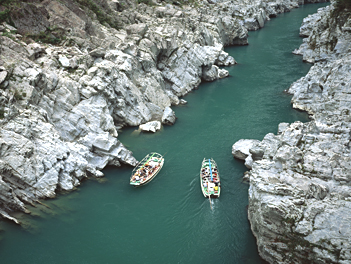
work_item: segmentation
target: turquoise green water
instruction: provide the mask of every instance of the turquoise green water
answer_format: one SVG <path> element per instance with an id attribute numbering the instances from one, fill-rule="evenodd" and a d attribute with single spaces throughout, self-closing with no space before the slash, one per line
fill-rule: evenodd
<path id="1" fill-rule="evenodd" d="M 125 166 L 119 169 L 111 168 L 104 170 L 106 176 L 102 181 L 92 180 L 85 181 L 75 192 L 60 195 L 57 199 L 44 201 L 49 208 L 37 207 L 31 216 L 21 217 L 26 225 L 22 228 L 5 221 L 1 224 L 0 256 L 2 263 L 264 263 L 258 256 L 255 240 L 251 233 L 247 218 L 248 186 L 241 181 L 245 168 L 242 162 L 232 159 L 231 145 L 241 138 L 261 139 L 269 132 L 276 133 L 279 122 L 307 121 L 307 115 L 290 108 L 291 97 L 283 93 L 291 83 L 307 73 L 310 65 L 302 63 L 302 58 L 290 53 L 302 42 L 297 33 L 302 19 L 325 4 L 305 5 L 268 22 L 263 30 L 250 33 L 248 46 L 225 49 L 240 63 L 228 68 L 231 77 L 214 82 L 202 84 L 199 88 L 185 97 L 187 105 L 173 108 L 178 118 L 175 125 L 154 134 L 136 132 L 134 128 L 124 129 L 118 138 L 134 153 L 136 159 L 142 159 L 148 152 L 155 151 L 165 155 L 165 164 L 162 170 L 152 182 L 140 188 L 134 188 L 129 185 L 129 179 L 132 168 Z M 221 197 L 211 203 L 202 195 L 199 183 L 199 171 L 203 157 L 215 159 L 219 167 L 222 183 Z"/>

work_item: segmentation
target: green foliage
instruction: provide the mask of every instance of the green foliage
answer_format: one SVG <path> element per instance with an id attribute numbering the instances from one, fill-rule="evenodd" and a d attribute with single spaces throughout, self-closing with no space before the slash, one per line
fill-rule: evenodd
<path id="1" fill-rule="evenodd" d="M 138 4 L 143 3 L 147 5 L 153 5 L 152 1 L 150 0 L 138 0 Z"/>
<path id="2" fill-rule="evenodd" d="M 8 6 L 13 3 L 17 3 L 19 1 L 17 0 L 0 0 L 0 5 L 7 6 Z"/>
<path id="3" fill-rule="evenodd" d="M 0 12 L 0 23 L 5 22 L 12 24 L 11 18 L 10 17 L 11 11 L 15 9 L 19 4 L 22 1 L 20 0 L 0 0 L 0 6 L 5 7 L 5 9 L 4 10 Z"/>
<path id="4" fill-rule="evenodd" d="M 342 12 L 347 11 L 345 12 L 351 11 L 351 0 L 337 0 L 336 3 L 334 12 L 335 14 L 336 15 Z"/>
<path id="5" fill-rule="evenodd" d="M 23 99 L 23 98 L 21 94 L 16 90 L 15 89 L 14 98 L 18 101 Z"/>
<path id="6" fill-rule="evenodd" d="M 4 31 L 3 33 L 2 31 L 2 36 L 5 36 L 9 38 L 13 38 L 12 34 L 10 32 L 6 31 Z"/>
<path id="7" fill-rule="evenodd" d="M 5 10 L 0 12 L 0 23 L 5 22 L 9 17 L 10 11 L 9 9 L 5 9 Z"/>
<path id="8" fill-rule="evenodd" d="M 190 0 L 184 1 L 186 0 L 180 0 L 179 2 L 184 5 L 186 4 L 189 5 L 194 5 L 192 6 L 197 7 L 199 2 L 199 0 Z"/>
<path id="9" fill-rule="evenodd" d="M 310 48 L 313 50 L 317 49 L 316 48 L 317 43 L 315 38 L 312 38 L 309 43 Z"/>
<path id="10" fill-rule="evenodd" d="M 160 0 L 167 3 L 169 3 L 180 6 L 187 5 L 191 5 L 198 8 L 200 0 Z M 138 0 L 138 3 L 144 2 L 143 3 L 147 4 L 146 2 L 151 2 L 151 4 L 148 5 L 152 5 L 152 2 L 150 1 L 152 0 Z"/>
<path id="11" fill-rule="evenodd" d="M 2 11 L 0 11 L 0 23 L 5 22 L 13 26 L 15 26 L 14 25 L 11 19 L 11 13 L 20 7 L 21 2 L 25 2 L 22 0 L 0 0 L 0 6 L 2 7 Z"/>
<path id="12" fill-rule="evenodd" d="M 337 0 L 336 3 L 336 7 L 340 9 L 351 9 L 351 0 Z"/>
<path id="13" fill-rule="evenodd" d="M 85 7 L 89 9 L 93 12 L 94 12 L 97 17 L 98 21 L 102 24 L 107 24 L 114 28 L 119 29 L 123 28 L 116 22 L 101 8 L 100 8 L 98 4 L 96 4 L 94 0 L 76 0 L 78 4 L 79 4 L 83 7 Z"/>
<path id="14" fill-rule="evenodd" d="M 40 32 L 39 34 L 30 34 L 25 36 L 25 38 L 29 37 L 30 38 L 37 42 L 47 43 L 51 44 L 56 45 L 60 44 L 62 41 L 66 39 L 66 37 L 63 32 L 59 31 L 56 31 L 52 29 L 48 28 L 48 30 Z"/>
<path id="15" fill-rule="evenodd" d="M 59 44 L 61 40 L 60 38 L 56 37 L 55 36 L 50 33 L 52 32 L 45 32 L 44 31 L 40 32 L 37 36 L 36 34 L 37 37 L 37 41 L 38 40 L 44 43 L 57 44 Z"/>
<path id="16" fill-rule="evenodd" d="M 0 110 L 0 119 L 3 119 L 4 117 L 5 112 L 4 108 L 1 107 Z"/>

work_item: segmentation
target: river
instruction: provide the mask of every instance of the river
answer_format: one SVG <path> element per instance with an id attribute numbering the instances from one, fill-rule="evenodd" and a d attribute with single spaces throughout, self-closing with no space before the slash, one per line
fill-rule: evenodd
<path id="1" fill-rule="evenodd" d="M 242 162 L 232 158 L 231 147 L 240 138 L 261 139 L 268 133 L 276 133 L 279 122 L 308 121 L 307 114 L 292 109 L 290 103 L 291 96 L 284 93 L 290 84 L 307 73 L 311 65 L 302 62 L 302 58 L 290 53 L 303 42 L 299 35 L 299 28 L 303 18 L 325 4 L 308 4 L 268 21 L 263 29 L 249 33 L 249 46 L 225 48 L 238 61 L 237 65 L 229 67 L 230 77 L 210 83 L 205 83 L 184 98 L 189 104 L 173 108 L 178 118 L 174 126 L 166 126 L 156 134 L 140 133 L 134 128 L 125 128 L 119 132 L 119 138 L 134 154 L 139 161 L 149 152 L 155 151 L 165 155 L 164 167 L 154 180 L 146 186 L 134 188 L 128 184 L 132 168 L 127 166 L 120 168 L 105 168 L 105 176 L 102 180 L 91 179 L 84 181 L 76 191 L 66 194 L 61 194 L 55 199 L 43 201 L 47 205 L 33 208 L 33 215 L 19 216 L 25 225 L 21 227 L 6 221 L 1 223 L 0 242 L 1 263 L 7 264 L 24 263 L 122 263 L 161 263 L 232 263 L 249 264 L 264 263 L 258 255 L 255 239 L 252 235 L 247 217 L 248 193 L 248 184 L 242 182 L 242 177 L 246 169 Z M 199 181 L 199 171 L 203 157 L 215 159 L 221 176 L 222 191 L 220 199 L 212 199 L 212 204 L 202 196 Z"/>

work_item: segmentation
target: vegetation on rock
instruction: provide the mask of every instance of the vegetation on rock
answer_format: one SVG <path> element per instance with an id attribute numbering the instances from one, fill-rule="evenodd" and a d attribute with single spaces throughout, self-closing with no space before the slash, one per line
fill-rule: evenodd
<path id="1" fill-rule="evenodd" d="M 351 10 L 351 0 L 337 0 L 336 2 L 335 9 L 335 13 L 337 14 L 343 12 L 350 12 Z"/>
<path id="2" fill-rule="evenodd" d="M 97 19 L 101 24 L 105 25 L 107 24 L 112 27 L 117 29 L 121 29 L 122 27 L 117 18 L 116 20 L 112 14 L 111 16 L 111 11 L 106 2 L 107 1 L 95 0 L 74 0 L 83 8 L 81 9 L 85 9 L 87 8 L 95 14 Z"/>

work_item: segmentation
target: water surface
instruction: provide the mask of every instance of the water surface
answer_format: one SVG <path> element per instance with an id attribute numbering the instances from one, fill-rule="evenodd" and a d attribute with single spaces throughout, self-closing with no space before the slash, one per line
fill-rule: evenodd
<path id="1" fill-rule="evenodd" d="M 270 20 L 262 30 L 249 33 L 249 46 L 226 48 L 239 64 L 228 68 L 231 77 L 210 83 L 205 83 L 184 98 L 189 104 L 173 108 L 178 118 L 175 125 L 154 134 L 138 133 L 135 128 L 123 129 L 119 138 L 134 154 L 137 159 L 142 159 L 148 152 L 155 151 L 165 155 L 165 165 L 157 177 L 149 184 L 140 188 L 134 188 L 129 185 L 129 179 L 132 168 L 125 166 L 119 169 L 109 168 L 104 170 L 106 177 L 101 180 L 86 180 L 75 192 L 60 195 L 57 199 L 43 201 L 48 207 L 41 206 L 35 209 L 33 214 L 22 218 L 25 224 L 23 228 L 3 221 L 0 244 L 1 263 L 161 263 L 264 263 L 258 256 L 256 244 L 247 219 L 248 185 L 242 182 L 242 176 L 246 169 L 241 161 L 234 160 L 231 154 L 231 145 L 242 138 L 262 139 L 266 133 L 276 133 L 279 122 L 307 121 L 307 115 L 292 109 L 290 103 L 291 97 L 283 92 L 293 82 L 307 73 L 311 66 L 302 62 L 302 58 L 291 53 L 302 41 L 299 37 L 299 28 L 303 18 L 326 4 L 314 4 L 304 6 Z M 221 197 L 211 203 L 202 195 L 199 183 L 199 171 L 203 157 L 215 159 L 219 167 L 222 183 Z"/>

